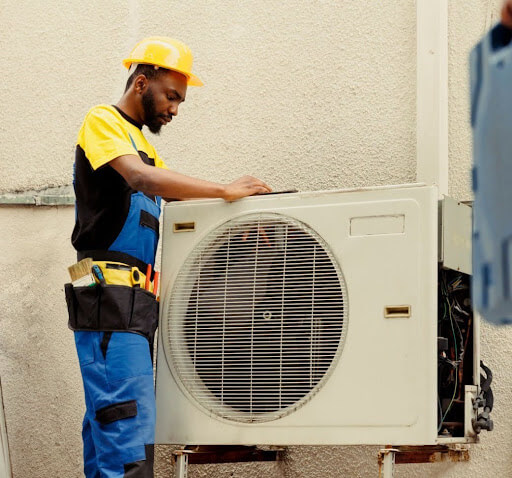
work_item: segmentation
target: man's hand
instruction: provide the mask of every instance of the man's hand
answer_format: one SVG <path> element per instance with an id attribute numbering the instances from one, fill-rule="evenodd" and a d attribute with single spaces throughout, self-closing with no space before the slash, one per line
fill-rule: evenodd
<path id="1" fill-rule="evenodd" d="M 262 181 L 251 176 L 244 176 L 229 184 L 225 185 L 225 193 L 223 197 L 226 201 L 233 201 L 251 195 L 271 192 L 271 188 Z"/>
<path id="2" fill-rule="evenodd" d="M 512 0 L 505 0 L 502 7 L 501 14 L 501 23 L 505 26 L 511 29 L 512 29 Z"/>

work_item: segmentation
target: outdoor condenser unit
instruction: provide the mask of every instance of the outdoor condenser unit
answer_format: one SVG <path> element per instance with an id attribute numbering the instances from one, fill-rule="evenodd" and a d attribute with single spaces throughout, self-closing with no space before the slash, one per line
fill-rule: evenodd
<path id="1" fill-rule="evenodd" d="M 451 268 L 454 275 L 445 282 L 445 291 L 465 289 L 461 277 L 471 269 L 471 218 L 469 208 L 452 201 L 441 207 L 436 187 L 415 184 L 393 187 L 267 195 L 227 203 L 221 200 L 201 200 L 170 203 L 164 208 L 161 304 L 157 362 L 157 443 L 186 444 L 266 444 L 271 445 L 312 444 L 385 444 L 418 445 L 473 441 L 471 398 L 476 395 L 479 374 L 478 317 L 473 317 L 470 325 L 454 324 L 444 305 L 445 319 L 455 334 L 442 340 L 447 358 L 453 352 L 462 361 L 459 333 L 466 347 L 465 367 L 445 376 L 456 380 L 452 390 L 440 395 L 438 337 L 440 328 L 438 291 L 443 272 Z M 443 221 L 450 227 L 444 233 Z M 455 340 L 455 353 L 449 341 Z"/>

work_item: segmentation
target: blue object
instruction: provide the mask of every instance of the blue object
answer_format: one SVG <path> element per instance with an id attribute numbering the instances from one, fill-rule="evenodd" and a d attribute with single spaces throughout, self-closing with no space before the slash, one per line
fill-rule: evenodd
<path id="1" fill-rule="evenodd" d="M 122 229 L 118 236 L 107 250 L 122 252 L 130 255 L 154 267 L 155 259 L 159 237 L 159 218 L 161 210 L 161 197 L 157 196 L 151 197 L 141 192 L 136 191 L 131 194 L 129 211 Z M 137 150 L 137 146 L 129 133 L 130 140 L 135 150 Z"/>
<path id="2" fill-rule="evenodd" d="M 473 129 L 474 148 L 473 189 L 475 196 L 473 210 L 474 219 L 473 250 L 473 271 L 472 294 L 475 308 L 490 322 L 501 325 L 512 323 L 512 105 L 512 31 L 498 23 L 477 45 L 470 54 L 471 82 L 471 122 Z"/>
<path id="3" fill-rule="evenodd" d="M 100 267 L 98 265 L 94 264 L 92 267 L 92 271 L 94 275 L 101 285 L 106 285 L 106 282 L 103 274 Z"/>
<path id="4" fill-rule="evenodd" d="M 84 384 L 86 407 L 82 433 L 84 445 L 84 471 L 86 478 L 100 478 L 147 477 L 152 476 L 155 417 L 156 413 L 153 378 L 153 369 L 148 341 L 143 336 L 128 332 L 100 332 L 76 331 L 74 336 Z"/>
<path id="5" fill-rule="evenodd" d="M 121 231 L 115 240 L 108 249 L 110 251 L 116 251 L 128 254 L 148 264 L 154 265 L 158 242 L 159 238 L 158 221 L 160 214 L 161 198 L 157 196 L 154 200 L 150 198 L 142 192 L 135 192 L 131 194 L 129 212 Z"/>

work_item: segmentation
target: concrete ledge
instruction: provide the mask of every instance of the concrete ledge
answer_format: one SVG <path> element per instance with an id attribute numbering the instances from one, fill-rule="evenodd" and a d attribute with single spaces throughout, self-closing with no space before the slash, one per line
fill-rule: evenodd
<path id="1" fill-rule="evenodd" d="M 75 198 L 73 188 L 71 185 L 57 187 L 47 188 L 39 191 L 33 190 L 10 193 L 0 194 L 0 206 L 5 205 L 21 205 L 44 206 L 74 206 L 75 202 Z"/>

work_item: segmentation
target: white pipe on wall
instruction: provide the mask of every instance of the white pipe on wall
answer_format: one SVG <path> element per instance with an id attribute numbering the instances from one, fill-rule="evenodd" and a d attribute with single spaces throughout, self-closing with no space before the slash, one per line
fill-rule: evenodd
<path id="1" fill-rule="evenodd" d="M 440 196 L 448 194 L 448 4 L 447 0 L 417 0 L 417 181 L 438 186 Z"/>

